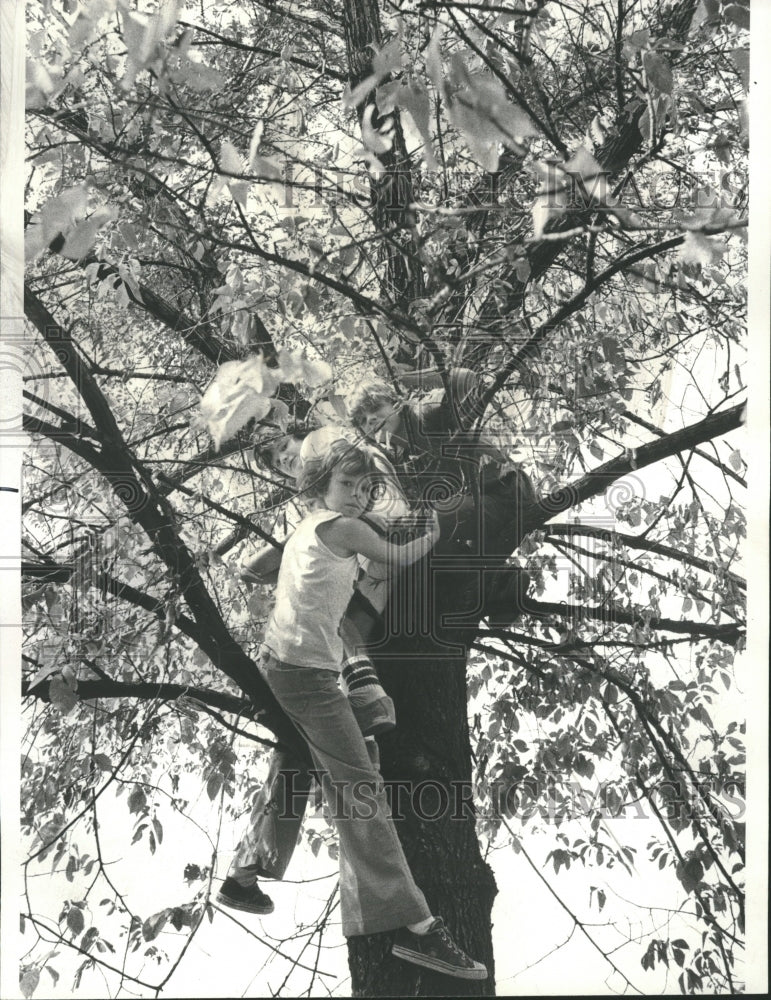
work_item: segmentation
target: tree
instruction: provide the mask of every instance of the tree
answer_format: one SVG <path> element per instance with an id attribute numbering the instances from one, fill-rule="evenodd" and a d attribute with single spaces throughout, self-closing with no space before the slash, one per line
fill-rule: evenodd
<path id="1" fill-rule="evenodd" d="M 33 339 L 27 381 L 29 452 L 24 563 L 29 621 L 23 690 L 30 723 L 22 790 L 29 873 L 48 857 L 86 887 L 56 914 L 25 913 L 38 936 L 84 953 L 84 968 L 115 969 L 122 981 L 148 982 L 114 946 L 154 956 L 163 926 L 195 931 L 210 910 L 211 865 L 190 873 L 203 887 L 191 902 L 133 915 L 102 856 L 97 810 L 106 790 L 125 786 L 137 843 L 154 850 L 163 835 L 163 801 L 182 809 L 180 786 L 197 770 L 213 802 L 244 795 L 243 764 L 232 751 L 234 730 L 256 742 L 303 748 L 254 668 L 255 621 L 264 620 L 266 595 L 243 593 L 231 557 L 246 540 L 272 538 L 292 496 L 250 457 L 251 447 L 311 408 L 326 421 L 338 417 L 346 388 L 373 367 L 398 384 L 399 372 L 472 364 L 485 384 L 483 428 L 521 456 L 538 481 L 538 501 L 513 514 L 500 533 L 534 583 L 518 620 L 475 607 L 478 570 L 418 566 L 418 587 L 432 574 L 430 617 L 395 629 L 376 659 L 400 720 L 397 733 L 381 741 L 384 777 L 430 794 L 406 799 L 399 830 L 417 880 L 464 947 L 493 968 L 490 914 L 496 887 L 478 840 L 508 829 L 512 848 L 524 852 L 525 821 L 549 813 L 554 875 L 575 865 L 630 868 L 636 852 L 607 838 L 602 818 L 630 802 L 643 801 L 660 827 L 648 857 L 680 883 L 688 930 L 644 942 L 642 969 L 673 963 L 682 992 L 740 989 L 744 826 L 724 805 L 743 792 L 741 724 L 714 711 L 719 682 L 729 691 L 744 632 L 740 546 L 745 530 L 737 490 L 745 485 L 737 440 L 742 422 L 746 187 L 747 4 L 701 0 L 586 5 L 532 2 L 517 7 L 432 1 L 407 10 L 373 1 L 317 4 L 312 12 L 277 3 L 217 3 L 205 23 L 170 2 L 143 16 L 124 0 L 95 0 L 75 13 L 60 4 L 31 15 L 26 310 Z M 494 978 L 475 987 L 422 973 L 389 957 L 389 938 L 381 935 L 349 942 L 354 995 L 492 994 Z M 603 798 L 584 809 L 582 836 L 571 836 L 576 789 L 589 796 L 601 772 Z M 29 996 L 54 960 L 37 950 L 23 968 L 22 989 Z M 224 389 L 205 427 L 198 401 L 218 370 Z M 119 929 L 109 930 L 91 902 L 104 887 Z M 236 386 L 218 365 L 249 362 Z M 471 788 L 477 813 L 453 807 Z"/>

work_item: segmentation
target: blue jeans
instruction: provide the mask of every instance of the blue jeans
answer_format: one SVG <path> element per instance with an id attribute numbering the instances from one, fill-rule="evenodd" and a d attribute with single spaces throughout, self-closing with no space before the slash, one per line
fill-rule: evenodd
<path id="1" fill-rule="evenodd" d="M 364 740 L 348 700 L 338 687 L 338 670 L 284 664 L 263 648 L 257 664 L 279 703 L 306 740 L 316 767 L 320 773 L 323 794 L 338 833 L 342 930 L 345 937 L 389 931 L 424 919 L 431 913 L 423 895 L 413 879 L 391 817 L 381 775 L 371 762 Z"/>

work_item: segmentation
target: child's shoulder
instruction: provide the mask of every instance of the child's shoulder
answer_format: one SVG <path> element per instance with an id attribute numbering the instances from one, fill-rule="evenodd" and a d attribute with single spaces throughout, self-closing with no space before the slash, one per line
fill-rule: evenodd
<path id="1" fill-rule="evenodd" d="M 352 556 L 357 550 L 357 542 L 361 536 L 361 531 L 367 527 L 357 518 L 350 517 L 330 511 L 330 517 L 316 522 L 315 534 L 336 555 L 343 557 Z"/>

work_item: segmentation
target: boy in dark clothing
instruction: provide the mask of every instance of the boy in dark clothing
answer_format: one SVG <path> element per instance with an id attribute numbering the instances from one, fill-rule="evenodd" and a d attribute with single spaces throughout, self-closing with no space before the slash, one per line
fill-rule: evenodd
<path id="1" fill-rule="evenodd" d="M 485 557 L 482 609 L 487 615 L 495 609 L 497 621 L 504 608 L 506 622 L 518 616 L 529 581 L 528 574 L 518 569 L 504 569 L 506 560 L 525 533 L 517 522 L 524 507 L 537 501 L 530 478 L 520 469 L 502 470 L 507 461 L 505 454 L 474 429 L 482 413 L 479 377 L 468 368 L 450 368 L 445 384 L 436 372 L 402 376 L 401 381 L 430 390 L 420 398 L 404 399 L 385 382 L 376 378 L 362 383 L 350 397 L 348 411 L 351 422 L 368 437 L 378 439 L 386 448 L 405 492 L 413 503 L 422 503 L 439 508 L 445 555 L 456 555 L 461 563 L 474 553 Z"/>

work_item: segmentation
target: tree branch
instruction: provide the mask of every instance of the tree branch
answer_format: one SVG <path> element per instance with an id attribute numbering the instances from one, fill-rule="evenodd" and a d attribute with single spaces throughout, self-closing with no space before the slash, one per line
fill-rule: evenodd
<path id="1" fill-rule="evenodd" d="M 540 527 L 559 512 L 569 509 L 603 492 L 614 482 L 625 475 L 692 449 L 696 445 L 738 429 L 744 421 L 745 404 L 741 403 L 728 409 L 711 414 L 702 420 L 657 440 L 633 449 L 628 449 L 625 454 L 609 461 L 589 472 L 582 478 L 555 491 L 538 504 L 529 506 L 522 511 L 522 527 L 525 533 Z"/>
<path id="2" fill-rule="evenodd" d="M 546 526 L 547 540 L 549 535 L 562 536 L 580 535 L 600 538 L 612 546 L 614 542 L 643 551 L 650 551 L 679 562 L 690 564 L 709 573 L 719 572 L 722 568 L 687 552 L 653 541 L 641 536 L 602 529 L 576 523 L 562 524 L 551 523 Z M 746 582 L 732 571 L 722 570 L 726 577 L 742 590 L 746 590 Z"/>
<path id="3" fill-rule="evenodd" d="M 536 617 L 544 617 L 555 615 L 564 618 L 598 620 L 611 625 L 620 624 L 632 626 L 646 626 L 652 629 L 690 635 L 697 639 L 702 638 L 716 639 L 731 644 L 736 642 L 744 633 L 738 623 L 719 624 L 684 621 L 652 616 L 648 618 L 641 612 L 634 612 L 615 605 L 588 606 L 584 605 L 572 605 L 567 602 L 554 602 L 536 601 L 525 597 L 523 601 L 523 611 Z"/>

